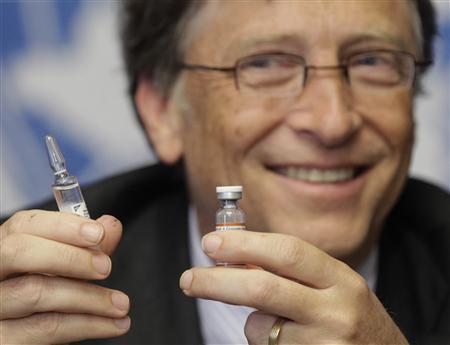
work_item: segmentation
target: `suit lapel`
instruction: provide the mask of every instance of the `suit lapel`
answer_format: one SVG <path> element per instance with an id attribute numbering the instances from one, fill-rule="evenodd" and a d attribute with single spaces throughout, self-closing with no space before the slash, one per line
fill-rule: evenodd
<path id="1" fill-rule="evenodd" d="M 387 222 L 380 244 L 380 256 L 378 281 L 376 290 L 378 296 L 396 323 L 408 339 L 414 339 L 433 332 L 438 322 L 448 291 L 448 287 L 442 273 L 438 269 L 434 261 L 434 257 L 424 242 L 411 227 L 399 214 L 393 214 Z"/>
<path id="2" fill-rule="evenodd" d="M 187 217 L 188 203 L 183 183 L 175 180 L 167 185 L 164 194 L 139 210 L 135 206 L 133 215 L 124 219 L 124 235 L 117 251 L 113 257 L 113 270 L 109 279 L 101 284 L 123 291 L 129 295 L 131 300 L 130 316 L 132 320 L 130 331 L 125 336 L 97 342 L 103 344 L 202 344 L 202 340 L 195 300 L 184 295 L 179 288 L 179 278 L 183 271 L 190 267 L 190 259 L 188 245 L 188 222 Z"/>
<path id="3" fill-rule="evenodd" d="M 179 288 L 179 278 L 183 271 L 191 267 L 188 245 L 188 204 L 187 199 L 184 194 L 182 196 L 159 202 L 155 217 L 154 229 L 158 229 L 152 240 L 158 245 L 152 247 L 154 252 L 154 261 L 147 266 L 154 266 L 155 271 L 147 276 L 152 277 L 149 287 L 153 287 L 151 293 L 152 297 L 151 310 L 148 321 L 153 324 L 150 338 L 152 343 L 159 344 L 201 344 L 202 342 L 195 299 L 186 297 Z"/>

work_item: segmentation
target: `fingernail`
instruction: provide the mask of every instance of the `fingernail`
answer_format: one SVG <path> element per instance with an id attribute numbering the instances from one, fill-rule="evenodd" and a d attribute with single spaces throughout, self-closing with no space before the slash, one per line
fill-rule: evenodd
<path id="1" fill-rule="evenodd" d="M 115 319 L 114 321 L 116 325 L 119 329 L 128 329 L 130 325 L 131 320 L 130 319 L 127 315 L 126 317 L 119 319 Z"/>
<path id="2" fill-rule="evenodd" d="M 104 215 L 97 219 L 97 221 L 98 221 L 105 225 L 105 226 L 116 227 L 120 222 L 118 219 L 113 216 L 109 215 Z"/>
<path id="3" fill-rule="evenodd" d="M 216 251 L 220 246 L 222 243 L 222 238 L 218 236 L 208 234 L 203 237 L 202 242 L 202 248 L 204 252 L 208 253 L 212 253 Z"/>
<path id="4" fill-rule="evenodd" d="M 190 289 L 193 278 L 193 274 L 190 269 L 189 271 L 185 271 L 180 278 L 180 287 L 182 290 L 186 290 Z"/>
<path id="5" fill-rule="evenodd" d="M 112 216 L 111 215 L 110 223 L 112 227 L 115 227 L 119 225 L 120 223 L 120 221 L 116 218 Z"/>
<path id="6" fill-rule="evenodd" d="M 100 241 L 103 236 L 104 231 L 102 227 L 96 224 L 88 223 L 86 223 L 82 225 L 81 230 L 81 234 L 83 238 L 89 242 L 93 243 L 97 244 L 96 243 L 100 242 Z"/>
<path id="7" fill-rule="evenodd" d="M 129 297 L 124 294 L 120 292 L 116 291 L 114 291 L 111 296 L 111 299 L 114 306 L 120 310 L 124 311 L 129 309 Z"/>
<path id="8" fill-rule="evenodd" d="M 94 255 L 92 259 L 92 264 L 95 270 L 99 273 L 103 275 L 105 275 L 109 273 L 111 266 L 111 262 L 108 256 L 101 254 L 99 255 Z"/>

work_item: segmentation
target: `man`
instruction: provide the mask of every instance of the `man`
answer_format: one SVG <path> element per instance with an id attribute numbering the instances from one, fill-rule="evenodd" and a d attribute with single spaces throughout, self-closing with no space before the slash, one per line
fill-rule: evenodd
<path id="1" fill-rule="evenodd" d="M 6 343 L 59 343 L 123 335 L 109 343 L 163 343 L 338 344 L 363 344 L 449 343 L 449 195 L 433 186 L 406 179 L 414 136 L 413 103 L 422 72 L 431 56 L 434 20 L 429 1 L 260 1 L 245 2 L 223 1 L 125 2 L 124 47 L 136 107 L 143 125 L 162 163 L 173 167 L 156 166 L 109 180 L 86 191 L 86 200 L 92 215 L 111 214 L 91 221 L 67 214 L 34 210 L 19 212 L 2 225 L 2 341 Z M 242 207 L 247 213 L 247 231 L 211 233 L 216 207 L 214 186 L 238 184 L 244 187 Z M 250 264 L 250 269 L 207 267 L 215 260 Z M 107 278 L 104 286 L 125 291 L 132 301 L 130 326 L 128 297 L 120 292 L 86 282 Z M 122 226 L 124 237 L 113 258 L 113 269 L 109 257 L 121 238 Z M 89 249 L 98 244 L 101 250 Z"/>

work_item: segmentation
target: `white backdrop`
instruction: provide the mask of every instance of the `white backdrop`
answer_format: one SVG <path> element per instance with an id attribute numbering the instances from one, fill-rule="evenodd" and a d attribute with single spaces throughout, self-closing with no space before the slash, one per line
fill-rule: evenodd
<path id="1" fill-rule="evenodd" d="M 69 169 L 85 185 L 106 176 L 125 171 L 154 162 L 154 156 L 136 122 L 126 92 L 126 82 L 118 45 L 115 1 L 79 1 L 25 1 L 1 2 L 2 19 L 0 153 L 0 211 L 2 216 L 15 209 L 25 207 L 51 196 L 52 174 L 48 166 L 42 138 L 46 133 L 53 133 L 60 143 L 68 161 Z M 425 88 L 428 94 L 420 99 L 417 105 L 417 120 L 418 124 L 417 143 L 411 173 L 450 189 L 450 94 L 449 90 L 450 80 L 450 2 L 435 0 L 439 17 L 441 36 L 436 47 L 436 64 L 426 79 Z"/>

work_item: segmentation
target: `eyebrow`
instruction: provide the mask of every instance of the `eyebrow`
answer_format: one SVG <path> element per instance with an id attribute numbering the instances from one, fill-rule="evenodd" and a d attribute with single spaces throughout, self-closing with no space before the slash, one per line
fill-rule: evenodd
<path id="1" fill-rule="evenodd" d="M 396 36 L 392 35 L 388 33 L 379 33 L 375 34 L 357 34 L 349 39 L 344 41 L 340 47 L 340 51 L 344 51 L 354 46 L 359 45 L 375 43 L 388 43 L 403 51 L 406 50 L 406 46 L 404 40 Z"/>
<path id="2" fill-rule="evenodd" d="M 245 39 L 238 44 L 235 48 L 239 49 L 240 51 L 244 51 L 248 49 L 280 44 L 288 44 L 294 46 L 299 49 L 303 50 L 306 46 L 304 39 L 297 33 L 285 33 L 283 34 L 278 34 L 262 37 L 254 37 Z M 383 32 L 371 33 L 370 34 L 364 33 L 359 34 L 357 33 L 353 34 L 349 39 L 345 40 L 340 44 L 339 49 L 340 52 L 344 52 L 354 46 L 359 45 L 378 43 L 387 43 L 401 50 L 406 51 L 406 46 L 404 40 L 392 34 Z"/>
<path id="3" fill-rule="evenodd" d="M 243 50 L 265 46 L 281 44 L 289 44 L 301 48 L 305 46 L 304 40 L 298 34 L 284 33 L 282 34 L 278 34 L 270 35 L 262 37 L 255 37 L 247 38 L 238 43 L 234 48 L 242 51 Z"/>

